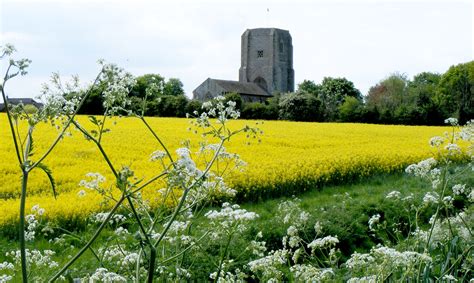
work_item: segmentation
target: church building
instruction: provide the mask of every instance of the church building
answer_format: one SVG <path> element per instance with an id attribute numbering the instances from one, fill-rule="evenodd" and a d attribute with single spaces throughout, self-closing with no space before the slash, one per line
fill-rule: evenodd
<path id="1" fill-rule="evenodd" d="M 239 81 L 221 80 L 209 78 L 206 80 L 193 91 L 193 98 L 202 101 L 206 101 L 220 95 L 225 95 L 229 93 L 239 93 L 244 101 L 249 102 L 263 102 L 275 92 L 283 93 L 290 92 L 294 92 L 294 80 L 292 39 L 289 31 L 273 28 L 258 28 L 256 29 L 248 29 L 242 34 L 241 41 L 241 66 L 239 72 Z"/>

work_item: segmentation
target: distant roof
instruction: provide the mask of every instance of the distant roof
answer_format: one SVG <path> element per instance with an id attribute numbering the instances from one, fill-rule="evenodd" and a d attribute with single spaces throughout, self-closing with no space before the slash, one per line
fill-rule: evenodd
<path id="1" fill-rule="evenodd" d="M 44 105 L 41 103 L 36 101 L 32 98 L 7 98 L 9 103 L 15 105 L 15 104 L 19 104 L 20 102 L 26 105 L 31 104 L 29 105 L 33 105 L 37 107 L 41 107 Z M 0 110 L 1 112 L 4 108 L 4 102 L 0 103 Z"/>
<path id="2" fill-rule="evenodd" d="M 272 96 L 263 89 L 256 84 L 257 83 L 244 82 L 225 80 L 211 79 L 224 89 L 229 92 L 235 92 L 241 94 L 245 94 L 259 96 L 271 97 Z"/>

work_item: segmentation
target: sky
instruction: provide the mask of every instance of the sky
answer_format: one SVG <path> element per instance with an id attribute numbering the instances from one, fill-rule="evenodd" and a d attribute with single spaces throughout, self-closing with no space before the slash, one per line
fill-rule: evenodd
<path id="1" fill-rule="evenodd" d="M 242 33 L 248 28 L 273 27 L 289 30 L 293 40 L 295 80 L 296 85 L 306 79 L 320 83 L 324 77 L 346 77 L 364 94 L 373 86 L 394 72 L 402 73 L 411 78 L 418 73 L 426 71 L 443 73 L 452 65 L 474 60 L 474 6 L 472 1 L 357 1 L 313 1 L 297 0 L 249 1 L 190 1 L 97 1 L 88 0 L 48 1 L 0 0 L 0 46 L 10 42 L 17 48 L 16 58 L 28 58 L 32 60 L 28 75 L 11 81 L 5 88 L 9 97 L 36 97 L 40 92 L 42 84 L 48 81 L 51 73 L 58 72 L 66 78 L 76 74 L 85 82 L 90 82 L 98 72 L 97 60 L 102 59 L 117 64 L 137 76 L 149 73 L 156 73 L 168 78 L 179 78 L 183 83 L 186 94 L 192 98 L 192 91 L 207 78 L 238 80 L 238 70 L 240 66 L 240 42 Z M 5 73 L 5 61 L 0 72 Z"/>

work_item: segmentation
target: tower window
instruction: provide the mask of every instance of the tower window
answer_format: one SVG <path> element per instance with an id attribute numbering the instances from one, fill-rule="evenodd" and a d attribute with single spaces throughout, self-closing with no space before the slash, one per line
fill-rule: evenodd
<path id="1" fill-rule="evenodd" d="M 284 51 L 283 48 L 284 50 L 283 43 L 281 40 L 279 43 L 279 52 L 283 52 Z"/>
<path id="2" fill-rule="evenodd" d="M 263 50 L 257 50 L 257 58 L 263 58 Z"/>

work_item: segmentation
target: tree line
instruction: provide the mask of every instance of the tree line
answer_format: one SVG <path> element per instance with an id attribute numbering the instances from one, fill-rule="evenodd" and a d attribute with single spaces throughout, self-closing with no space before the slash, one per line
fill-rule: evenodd
<path id="1" fill-rule="evenodd" d="M 237 93 L 226 94 L 226 99 L 235 101 L 243 119 L 255 119 L 330 122 L 351 122 L 416 125 L 441 125 L 448 116 L 458 118 L 461 124 L 474 118 L 474 61 L 451 66 L 444 74 L 425 72 L 416 75 L 410 80 L 405 74 L 393 73 L 370 88 L 367 95 L 363 96 L 353 83 L 345 78 L 326 77 L 318 84 L 311 80 L 305 80 L 298 85 L 296 93 L 276 93 L 264 103 L 254 102 L 244 102 Z M 176 78 L 166 79 L 158 74 L 147 74 L 137 77 L 137 84 L 130 90 L 131 109 L 137 111 L 143 110 L 143 101 L 146 100 L 146 109 L 144 114 L 148 116 L 175 117 L 184 117 L 188 113 L 201 110 L 202 102 L 195 100 L 191 100 L 185 96 L 182 82 Z M 105 80 L 96 86 L 82 108 L 80 114 L 99 114 L 104 112 L 103 105 L 102 91 L 106 86 Z"/>

